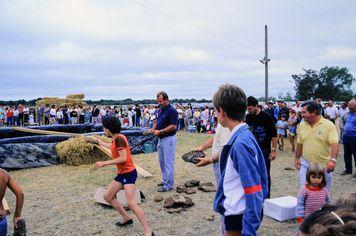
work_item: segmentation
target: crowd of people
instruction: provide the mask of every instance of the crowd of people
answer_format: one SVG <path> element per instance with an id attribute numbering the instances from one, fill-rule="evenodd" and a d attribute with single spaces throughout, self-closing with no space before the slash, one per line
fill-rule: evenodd
<path id="1" fill-rule="evenodd" d="M 298 171 L 300 190 L 298 196 L 297 213 L 299 226 L 298 235 L 336 235 L 354 235 L 356 231 L 356 192 L 339 199 L 334 205 L 330 205 L 331 200 L 330 191 L 332 183 L 332 176 L 335 169 L 339 152 L 339 143 L 343 142 L 345 169 L 343 175 L 352 174 L 352 155 L 356 164 L 356 100 L 352 99 L 338 108 L 330 101 L 322 105 L 319 99 L 302 102 L 298 100 L 292 106 L 283 101 L 268 102 L 262 106 L 254 96 L 247 97 L 242 89 L 233 85 L 225 84 L 213 96 L 213 106 L 196 107 L 171 104 L 167 93 L 162 91 L 157 94 L 157 105 L 146 106 L 137 104 L 126 109 L 117 106 L 113 107 L 59 107 L 39 106 L 36 110 L 23 106 L 0 108 L 1 121 L 9 125 L 25 125 L 33 120 L 43 120 L 44 124 L 73 124 L 89 122 L 103 124 L 105 135 L 112 138 L 111 145 L 96 139 L 97 144 L 111 149 L 113 160 L 94 163 L 98 167 L 116 164 L 117 174 L 103 197 L 122 215 L 122 220 L 116 224 L 121 227 L 132 224 L 133 220 L 114 197 L 120 189 L 124 189 L 128 200 L 129 206 L 144 228 L 145 235 L 154 235 L 144 213 L 134 200 L 134 190 L 137 174 L 135 166 L 131 159 L 129 144 L 124 136 L 120 134 L 121 125 L 150 127 L 149 131 L 158 138 L 157 152 L 163 180 L 157 184 L 157 192 L 173 191 L 174 185 L 175 159 L 177 146 L 176 133 L 180 130 L 215 133 L 213 137 L 195 149 L 200 150 L 212 149 L 211 155 L 199 159 L 198 167 L 214 164 L 215 179 L 218 185 L 213 207 L 222 217 L 222 231 L 224 235 L 256 235 L 263 218 L 263 202 L 269 198 L 273 189 L 270 170 L 273 161 L 284 148 L 284 138 L 289 137 L 293 152 L 295 153 L 295 167 Z M 334 123 L 339 120 L 340 134 L 338 134 Z M 19 211 L 14 222 L 19 220 L 21 211 Z M 2 178 L 9 179 L 8 175 Z"/>

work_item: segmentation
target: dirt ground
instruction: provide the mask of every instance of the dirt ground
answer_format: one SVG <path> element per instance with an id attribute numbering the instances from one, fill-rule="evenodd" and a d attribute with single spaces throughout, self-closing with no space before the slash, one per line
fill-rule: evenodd
<path id="1" fill-rule="evenodd" d="M 111 166 L 96 170 L 90 165 L 76 167 L 63 165 L 15 171 L 10 174 L 23 186 L 25 194 L 25 203 L 22 217 L 26 219 L 28 235 L 142 235 L 142 228 L 138 221 L 132 213 L 134 221 L 133 225 L 123 228 L 116 227 L 114 223 L 120 219 L 118 213 L 112 208 L 103 206 L 94 202 L 94 193 L 98 187 L 107 186 L 115 175 L 115 168 Z M 195 205 L 187 210 L 177 214 L 169 214 L 163 210 L 163 202 L 156 203 L 152 200 L 155 195 L 170 196 L 172 192 L 158 194 L 156 184 L 162 180 L 158 161 L 157 153 L 134 155 L 134 161 L 154 175 L 150 179 L 138 178 L 137 187 L 145 194 L 146 199 L 141 205 L 156 235 L 220 235 L 220 217 L 211 209 L 215 193 L 206 193 L 199 191 L 195 194 L 190 195 Z M 204 134 L 189 134 L 181 131 L 178 135 L 177 152 L 175 170 L 175 184 L 183 184 L 186 180 L 196 179 L 203 181 L 215 182 L 212 166 L 198 168 L 191 164 L 184 162 L 181 158 L 182 154 L 195 148 L 212 136 Z M 272 165 L 272 185 L 271 198 L 289 195 L 296 196 L 298 191 L 298 185 L 297 172 L 292 170 L 284 170 L 285 167 L 293 167 L 294 154 L 290 153 L 289 142 L 285 151 L 279 152 L 277 158 Z M 343 170 L 343 148 L 340 144 L 340 152 L 336 170 L 334 175 L 331 194 L 332 202 L 343 194 L 356 189 L 356 179 L 349 176 L 345 177 L 338 174 Z M 279 222 L 265 216 L 259 231 L 259 235 L 295 235 L 297 225 L 295 221 Z M 8 217 L 9 227 L 8 233 L 12 232 L 12 220 L 14 208 L 14 196 L 7 190 L 6 198 L 13 213 Z M 208 221 L 202 217 L 215 215 L 214 221 Z"/>

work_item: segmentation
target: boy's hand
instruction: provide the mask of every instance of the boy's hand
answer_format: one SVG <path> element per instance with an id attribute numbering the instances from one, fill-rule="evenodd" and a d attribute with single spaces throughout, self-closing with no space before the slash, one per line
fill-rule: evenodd
<path id="1" fill-rule="evenodd" d="M 100 161 L 98 162 L 96 162 L 95 165 L 97 168 L 103 167 L 104 166 L 104 162 Z"/>
<path id="2" fill-rule="evenodd" d="M 18 223 L 20 219 L 21 221 L 21 217 L 14 217 L 13 221 L 14 223 L 14 228 L 17 228 L 18 227 Z"/>
<path id="3" fill-rule="evenodd" d="M 204 149 L 202 145 L 198 147 L 195 149 L 198 151 L 204 151 Z"/>
<path id="4" fill-rule="evenodd" d="M 207 157 L 203 158 L 197 158 L 199 159 L 199 163 L 196 164 L 197 167 L 200 167 L 205 166 L 209 164 L 211 164 L 211 160 Z"/>

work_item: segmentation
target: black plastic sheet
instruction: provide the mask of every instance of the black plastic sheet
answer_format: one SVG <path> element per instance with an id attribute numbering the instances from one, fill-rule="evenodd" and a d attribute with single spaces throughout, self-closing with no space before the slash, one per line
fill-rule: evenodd
<path id="1" fill-rule="evenodd" d="M 0 153 L 0 167 L 6 169 L 19 169 L 46 166 L 59 163 L 55 149 L 55 145 L 59 142 L 65 141 L 72 137 L 71 135 L 43 135 L 17 131 L 9 127 L 0 128 Z M 156 150 L 157 140 L 154 135 L 150 134 L 148 135 L 144 135 L 144 131 L 148 129 L 136 128 L 131 128 L 120 132 L 127 137 L 131 149 L 131 153 L 134 154 L 144 153 L 145 149 L 144 145 L 149 142 L 153 142 L 154 150 Z M 52 131 L 69 132 L 77 131 L 82 132 L 88 130 L 83 126 L 72 126 L 65 128 L 64 124 L 61 126 L 43 126 L 27 127 L 30 128 L 40 128 L 47 131 L 49 127 L 53 128 Z M 105 132 L 93 132 L 89 133 L 82 133 L 86 136 L 95 135 L 103 135 Z M 59 130 L 58 127 L 62 127 Z"/>
<path id="2" fill-rule="evenodd" d="M 48 166 L 59 163 L 55 150 L 55 143 L 17 143 L 13 144 L 0 144 L 0 167 L 8 170 L 30 168 Z"/>

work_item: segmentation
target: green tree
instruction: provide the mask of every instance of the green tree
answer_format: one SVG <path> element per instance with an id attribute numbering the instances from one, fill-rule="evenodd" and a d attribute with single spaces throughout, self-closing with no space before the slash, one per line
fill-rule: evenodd
<path id="1" fill-rule="evenodd" d="M 337 66 L 333 67 L 329 67 L 325 67 L 320 69 L 318 78 L 317 86 L 315 90 L 315 97 L 318 97 L 322 99 L 343 100 L 348 100 L 353 97 L 353 93 L 350 88 L 355 79 L 351 73 L 349 73 L 348 69 L 344 67 L 339 67 Z"/>
<path id="2" fill-rule="evenodd" d="M 316 88 L 318 84 L 318 80 L 319 75 L 318 75 L 317 71 L 310 69 L 303 69 L 304 73 L 300 74 L 293 74 L 292 77 L 295 83 L 296 98 L 302 100 L 307 100 L 313 97 L 314 97 Z"/>

